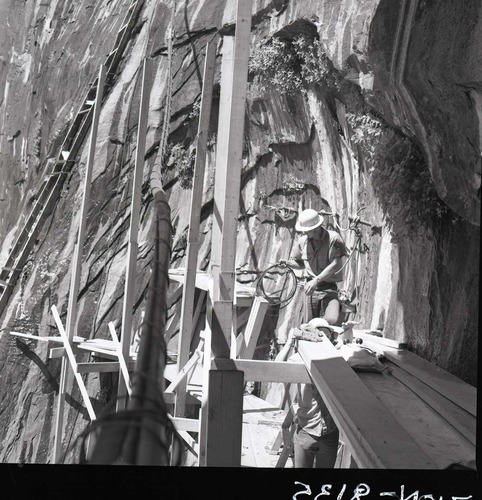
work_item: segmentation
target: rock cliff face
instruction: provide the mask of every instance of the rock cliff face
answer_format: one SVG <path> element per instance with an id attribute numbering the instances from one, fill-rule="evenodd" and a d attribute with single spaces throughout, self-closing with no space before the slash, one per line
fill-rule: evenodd
<path id="1" fill-rule="evenodd" d="M 252 46 L 275 39 L 292 40 L 303 33 L 320 42 L 328 79 L 305 83 L 303 91 L 289 96 L 274 88 L 262 92 L 256 72 L 251 72 L 247 103 L 237 251 L 238 281 L 253 284 L 262 269 L 289 255 L 295 233 L 290 221 L 280 217 L 280 209 L 316 208 L 339 214 L 326 220 L 341 233 L 353 255 L 346 268 L 343 287 L 357 306 L 355 317 L 363 328 L 382 328 L 387 337 L 407 341 L 410 349 L 475 385 L 477 358 L 482 92 L 481 6 L 478 1 L 380 0 L 256 0 L 253 7 Z M 0 205 L 1 265 L 34 200 L 50 157 L 57 156 L 62 136 L 111 48 L 130 3 L 126 1 L 34 2 L 2 2 L 0 13 L 6 24 L 0 32 L 0 120 Z M 169 2 L 146 1 L 115 80 L 102 109 L 82 270 L 77 334 L 89 338 L 108 338 L 107 323 L 121 318 L 133 165 L 136 145 L 142 59 L 150 56 L 154 63 L 147 142 L 146 178 L 159 146 L 166 95 L 167 58 L 166 33 L 172 10 Z M 4 331 L 0 335 L 0 462 L 51 462 L 60 366 L 59 359 L 48 359 L 47 343 L 14 338 Z M 1 327 L 43 336 L 58 334 L 49 309 L 55 303 L 65 321 L 69 289 L 71 258 L 76 236 L 87 153 L 87 140 L 53 213 L 43 229 L 1 319 Z M 223 33 L 231 32 L 236 2 L 228 0 L 190 1 L 177 1 L 174 22 L 173 94 L 169 144 L 189 154 L 197 132 L 196 103 L 200 97 L 205 44 L 210 41 L 218 42 L 218 77 Z M 175 233 L 172 256 L 172 267 L 183 266 L 190 192 L 181 186 L 185 173 L 172 153 L 164 173 Z M 199 262 L 205 270 L 209 263 L 219 84 L 215 88 L 204 189 Z M 150 199 L 144 196 L 140 230 L 135 322 L 138 326 L 145 296 L 152 245 L 148 238 Z M 287 308 L 269 316 L 256 356 L 266 357 L 272 339 L 300 320 L 302 298 L 297 295 Z M 67 399 L 65 445 L 71 445 L 88 421 L 78 389 L 72 382 Z M 98 412 L 111 402 L 116 384 L 112 374 L 88 374 L 87 387 Z M 368 224 L 348 225 L 357 215 Z M 68 451 L 65 461 L 76 461 L 74 450 Z"/>

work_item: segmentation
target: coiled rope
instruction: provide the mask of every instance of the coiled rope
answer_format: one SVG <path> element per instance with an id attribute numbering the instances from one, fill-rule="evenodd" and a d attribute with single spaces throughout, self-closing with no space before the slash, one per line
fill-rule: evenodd
<path id="1" fill-rule="evenodd" d="M 269 267 L 260 274 L 256 287 L 256 294 L 265 298 L 271 306 L 277 306 L 281 309 L 287 306 L 291 301 L 295 295 L 298 283 L 298 278 L 292 269 L 286 265 L 277 263 Z"/>

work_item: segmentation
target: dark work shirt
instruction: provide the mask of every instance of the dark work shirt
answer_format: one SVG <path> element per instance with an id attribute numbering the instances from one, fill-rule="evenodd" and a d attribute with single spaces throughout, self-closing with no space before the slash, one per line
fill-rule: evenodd
<path id="1" fill-rule="evenodd" d="M 306 235 L 301 236 L 295 244 L 292 252 L 291 259 L 302 261 L 309 275 L 316 276 L 320 274 L 335 258 L 347 255 L 347 250 L 344 242 L 340 235 L 334 231 L 324 229 L 321 239 L 308 238 Z M 332 283 L 342 281 L 343 277 L 341 271 L 322 281 Z"/>

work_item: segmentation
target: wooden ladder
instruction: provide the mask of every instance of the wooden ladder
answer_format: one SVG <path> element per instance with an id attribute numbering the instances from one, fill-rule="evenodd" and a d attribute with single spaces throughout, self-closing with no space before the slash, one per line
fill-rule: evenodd
<path id="1" fill-rule="evenodd" d="M 78 111 L 72 121 L 60 148 L 60 152 L 43 181 L 38 191 L 38 195 L 33 207 L 9 252 L 6 262 L 0 272 L 0 315 L 8 301 L 17 280 L 20 275 L 44 223 L 52 211 L 59 198 L 65 179 L 73 168 L 77 156 L 92 122 L 93 110 L 98 83 L 98 76 L 91 85 Z M 135 0 L 129 7 L 125 20 L 117 35 L 112 51 L 108 55 L 105 65 L 107 69 L 106 84 L 106 95 L 112 86 L 115 79 L 116 72 L 143 4 L 144 0 Z"/>
<path id="2" fill-rule="evenodd" d="M 168 41 L 168 71 L 167 80 L 166 101 L 164 113 L 164 119 L 159 148 L 159 153 L 158 157 L 162 163 L 166 151 L 167 141 L 169 134 L 169 125 L 171 113 L 173 85 L 173 73 L 172 69 L 173 61 L 173 43 L 175 35 L 173 27 L 173 23 L 174 7 L 172 8 L 171 23 L 167 37 Z"/>

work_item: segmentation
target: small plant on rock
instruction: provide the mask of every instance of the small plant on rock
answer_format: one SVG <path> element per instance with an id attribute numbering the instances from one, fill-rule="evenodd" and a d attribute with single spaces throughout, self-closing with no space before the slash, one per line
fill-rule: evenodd
<path id="1" fill-rule="evenodd" d="M 290 172 L 285 178 L 283 184 L 283 193 L 287 196 L 303 193 L 305 189 L 305 183 L 296 178 L 294 174 Z"/>
<path id="2" fill-rule="evenodd" d="M 195 154 L 195 149 L 190 152 L 186 150 L 182 144 L 178 143 L 168 148 L 166 153 L 167 163 L 170 167 L 175 169 L 181 188 L 186 189 L 192 188 L 192 179 L 194 174 Z"/>

